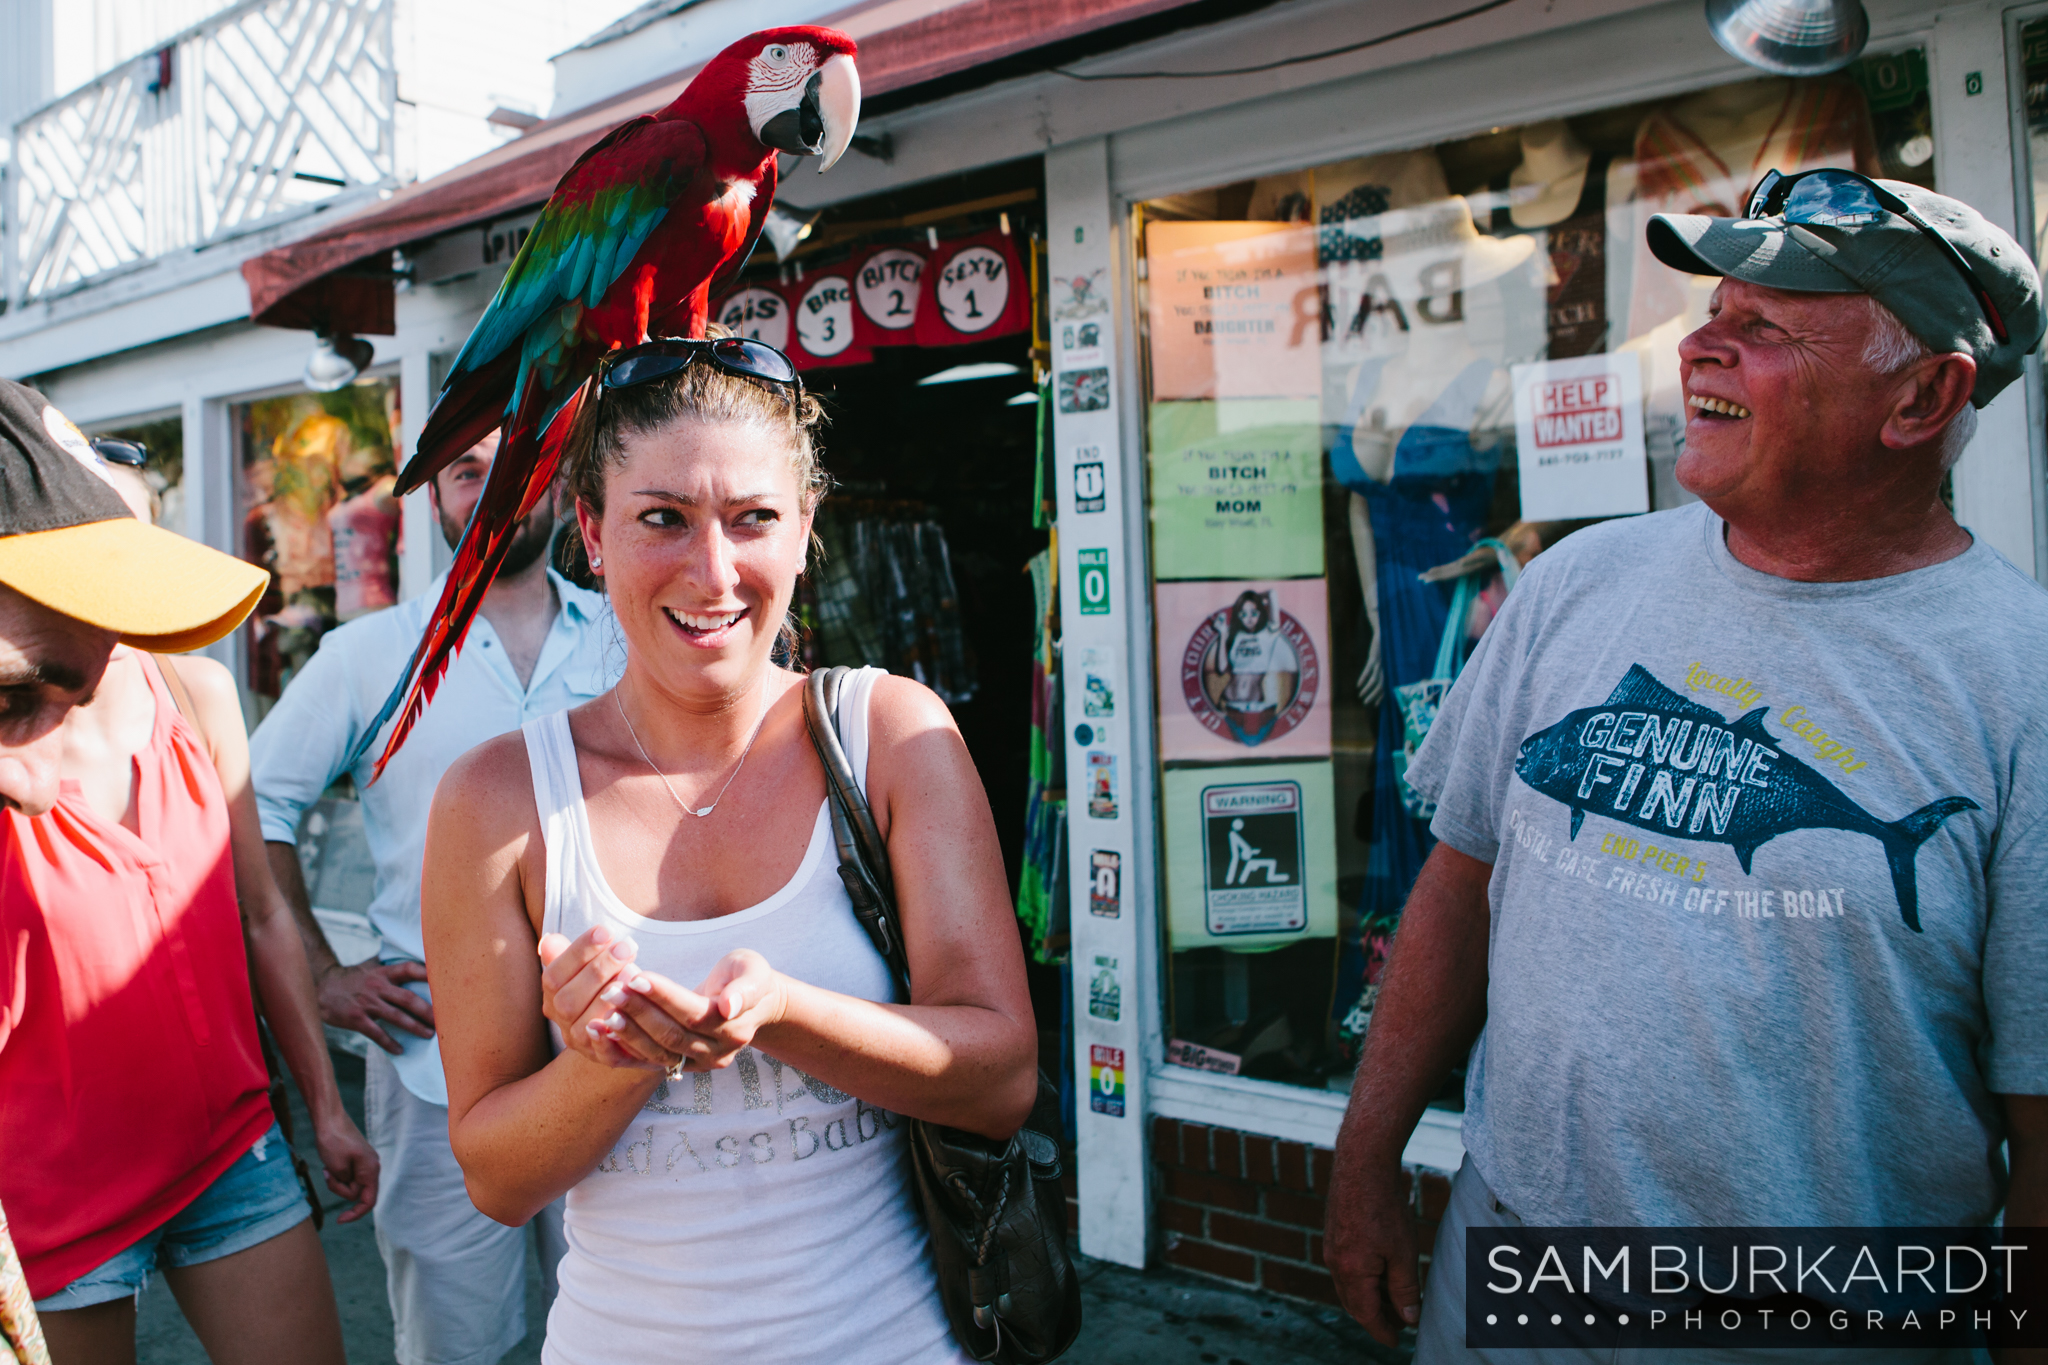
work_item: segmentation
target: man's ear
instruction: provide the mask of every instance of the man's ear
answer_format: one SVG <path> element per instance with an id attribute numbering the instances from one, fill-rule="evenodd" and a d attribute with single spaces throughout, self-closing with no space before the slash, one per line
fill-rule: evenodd
<path id="1" fill-rule="evenodd" d="M 1893 410 L 1880 434 L 1885 445 L 1892 449 L 1911 449 L 1937 439 L 1959 412 L 1970 403 L 1978 370 L 1974 358 L 1959 351 L 1924 359 L 1902 374 L 1895 395 Z"/>

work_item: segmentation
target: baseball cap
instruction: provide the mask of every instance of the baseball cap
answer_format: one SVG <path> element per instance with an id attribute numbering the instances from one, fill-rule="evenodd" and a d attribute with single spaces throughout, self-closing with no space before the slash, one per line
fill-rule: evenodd
<path id="1" fill-rule="evenodd" d="M 1783 216 L 1739 219 L 1685 214 L 1656 214 L 1646 230 L 1649 249 L 1665 264 L 1690 273 L 1729 276 L 1763 286 L 1795 292 L 1867 293 L 1894 314 L 1910 333 L 1937 353 L 1960 352 L 1971 355 L 1979 366 L 1972 401 L 1980 409 L 2023 372 L 2024 358 L 2040 343 L 2044 328 L 2040 276 L 2016 241 L 1965 203 L 1906 182 L 1880 180 L 1873 182 L 1896 195 L 1955 247 L 2003 320 L 2008 335 L 2001 342 L 1950 258 L 1914 224 L 1892 212 L 1852 225 L 1789 224 Z"/>
<path id="2" fill-rule="evenodd" d="M 205 646 L 233 631 L 256 605 L 269 584 L 268 571 L 136 519 L 117 491 L 102 459 L 79 430 L 39 393 L 12 381 L 0 378 L 0 583 L 59 613 L 116 633 L 124 644 L 171 654 Z"/>

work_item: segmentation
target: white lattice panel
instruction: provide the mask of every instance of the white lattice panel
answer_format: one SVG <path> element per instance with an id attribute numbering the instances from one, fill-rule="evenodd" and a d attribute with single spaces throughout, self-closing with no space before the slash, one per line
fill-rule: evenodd
<path id="1" fill-rule="evenodd" d="M 56 294 L 116 270 L 249 228 L 271 217 L 359 186 L 387 184 L 393 180 L 396 79 L 392 59 L 392 0 L 251 0 L 185 33 L 164 50 L 125 64 L 17 124 L 8 187 L 15 199 L 7 245 L 7 293 L 16 303 Z"/>

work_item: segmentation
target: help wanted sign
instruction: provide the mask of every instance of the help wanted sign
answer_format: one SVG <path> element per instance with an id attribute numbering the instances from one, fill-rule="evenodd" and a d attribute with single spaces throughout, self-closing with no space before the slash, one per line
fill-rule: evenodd
<path id="1" fill-rule="evenodd" d="M 1522 517 L 1529 520 L 1562 520 L 1647 512 L 1649 508 L 1639 358 L 1631 353 L 1529 363 L 1512 367 Z"/>

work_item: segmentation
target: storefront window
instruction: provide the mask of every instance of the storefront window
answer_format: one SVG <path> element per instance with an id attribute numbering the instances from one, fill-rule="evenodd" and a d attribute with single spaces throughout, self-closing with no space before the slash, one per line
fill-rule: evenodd
<path id="1" fill-rule="evenodd" d="M 382 379 L 361 382 L 331 393 L 293 395 L 238 405 L 243 556 L 272 570 L 273 584 L 248 623 L 249 689 L 260 717 L 316 649 L 321 635 L 335 624 L 396 603 L 401 511 L 396 496 L 392 433 L 400 427 L 397 383 Z"/>
<path id="2" fill-rule="evenodd" d="M 1168 976 L 1167 1062 L 1318 1087 L 1345 1088 L 1370 1016 L 1387 945 L 1430 842 L 1427 805 L 1402 777 L 1445 689 L 1530 558 L 1595 518 L 1641 513 L 1690 500 L 1673 475 L 1685 428 L 1676 344 L 1702 321 L 1714 284 L 1660 266 L 1644 246 L 1644 225 L 1658 211 L 1734 213 L 1763 172 L 1836 165 L 1931 186 L 1934 170 L 1925 58 L 1914 51 L 1867 58 L 1837 78 L 1766 79 L 1146 201 L 1134 210 L 1145 384 Z"/>
<path id="3" fill-rule="evenodd" d="M 155 495 L 154 517 L 157 525 L 182 534 L 187 532 L 184 503 L 183 468 L 183 425 L 181 415 L 94 428 L 93 437 L 112 437 L 138 443 L 146 449 L 148 458 L 142 470 L 143 478 Z"/>

